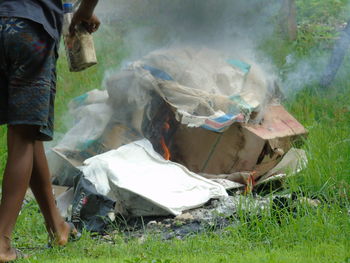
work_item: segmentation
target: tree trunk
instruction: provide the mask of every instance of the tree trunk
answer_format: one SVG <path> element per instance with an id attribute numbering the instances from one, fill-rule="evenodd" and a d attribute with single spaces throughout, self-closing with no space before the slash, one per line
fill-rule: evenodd
<path id="1" fill-rule="evenodd" d="M 281 9 L 281 13 L 280 20 L 282 31 L 285 35 L 288 40 L 293 41 L 297 39 L 297 12 L 295 0 L 281 0 L 283 1 Z"/>
<path id="2" fill-rule="evenodd" d="M 326 67 L 325 71 L 324 71 L 320 81 L 320 85 L 324 88 L 329 87 L 332 83 L 335 78 L 338 71 L 342 64 L 347 51 L 349 49 L 350 43 L 350 21 L 348 21 L 348 23 L 346 27 L 342 33 L 339 39 L 335 44 L 331 57 L 327 66 Z"/>

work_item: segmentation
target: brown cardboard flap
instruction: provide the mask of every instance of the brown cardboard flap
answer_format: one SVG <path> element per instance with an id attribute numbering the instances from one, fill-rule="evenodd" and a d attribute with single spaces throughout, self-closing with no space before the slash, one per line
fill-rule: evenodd
<path id="1" fill-rule="evenodd" d="M 265 140 L 269 140 L 277 138 L 281 138 L 290 136 L 301 135 L 307 134 L 307 130 L 291 115 L 285 110 L 283 106 L 279 105 L 270 105 L 266 110 L 262 124 L 245 124 L 244 127 L 261 138 Z"/>
<path id="2" fill-rule="evenodd" d="M 119 148 L 121 146 L 132 142 L 140 139 L 143 137 L 135 130 L 127 127 L 127 126 L 120 124 L 109 124 L 106 128 L 100 140 L 106 151 Z"/>

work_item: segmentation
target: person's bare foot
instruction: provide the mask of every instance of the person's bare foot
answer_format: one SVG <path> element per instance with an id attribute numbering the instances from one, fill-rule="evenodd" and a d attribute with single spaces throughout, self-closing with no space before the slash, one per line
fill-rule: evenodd
<path id="1" fill-rule="evenodd" d="M 70 235 L 71 236 L 79 235 L 78 234 L 78 232 L 74 225 L 66 222 L 65 221 L 57 232 L 53 234 L 54 238 L 53 239 L 53 243 L 52 245 L 64 246 L 68 243 Z"/>
<path id="2" fill-rule="evenodd" d="M 15 250 L 12 248 L 8 249 L 4 251 L 1 251 L 0 254 L 0 262 L 6 262 L 13 261 L 17 259 L 17 256 Z"/>
<path id="3" fill-rule="evenodd" d="M 11 241 L 10 239 L 6 237 L 2 237 L 1 239 L 0 237 L 0 262 L 8 262 L 13 261 L 17 259 L 23 258 L 27 258 L 28 256 L 23 254 L 22 252 L 16 249 L 11 247 Z"/>
<path id="4" fill-rule="evenodd" d="M 26 259 L 30 256 L 23 254 L 20 250 L 13 248 L 12 248 L 7 252 L 9 253 L 4 254 L 0 254 L 0 262 L 11 262 L 20 259 Z"/>
<path id="5" fill-rule="evenodd" d="M 0 262 L 4 262 L 11 261 L 16 259 L 16 255 L 15 251 L 11 246 L 11 239 L 5 236 L 1 236 L 0 239 Z"/>

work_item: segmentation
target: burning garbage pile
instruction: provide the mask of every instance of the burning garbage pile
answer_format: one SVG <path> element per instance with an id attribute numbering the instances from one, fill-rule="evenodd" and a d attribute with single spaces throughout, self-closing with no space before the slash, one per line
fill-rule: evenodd
<path id="1" fill-rule="evenodd" d="M 236 189 L 243 193 L 251 193 L 255 187 L 271 180 L 280 180 L 287 175 L 300 171 L 306 163 L 305 152 L 292 146 L 297 142 L 301 141 L 308 131 L 277 102 L 281 94 L 274 78 L 268 75 L 255 63 L 230 58 L 212 49 L 186 47 L 159 50 L 152 52 L 140 60 L 130 63 L 118 72 L 110 75 L 105 82 L 107 90 L 94 90 L 73 100 L 69 106 L 70 112 L 75 117 L 75 124 L 48 156 L 54 184 L 72 188 L 58 197 L 58 204 L 62 214 L 78 225 L 83 224 L 91 231 L 100 231 L 105 225 L 104 216 L 114 220 L 115 214 L 128 218 L 147 216 L 180 216 L 203 206 L 211 200 L 229 200 L 228 190 Z"/>

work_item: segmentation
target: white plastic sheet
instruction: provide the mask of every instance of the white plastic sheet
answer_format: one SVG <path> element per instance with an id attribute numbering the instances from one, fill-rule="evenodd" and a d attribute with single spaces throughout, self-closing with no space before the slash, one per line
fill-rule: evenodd
<path id="1" fill-rule="evenodd" d="M 178 215 L 183 211 L 193 208 L 199 207 L 212 198 L 216 198 L 228 196 L 223 186 L 211 181 L 191 172 L 186 168 L 179 164 L 164 160 L 164 158 L 154 151 L 150 141 L 144 140 L 137 141 L 100 155 L 90 158 L 84 162 L 85 166 L 82 169 L 85 177 L 95 185 L 98 192 L 105 195 L 114 196 L 119 204 L 130 214 L 134 216 L 159 215 L 169 214 Z M 140 196 L 143 201 L 134 202 L 140 200 Z"/>

